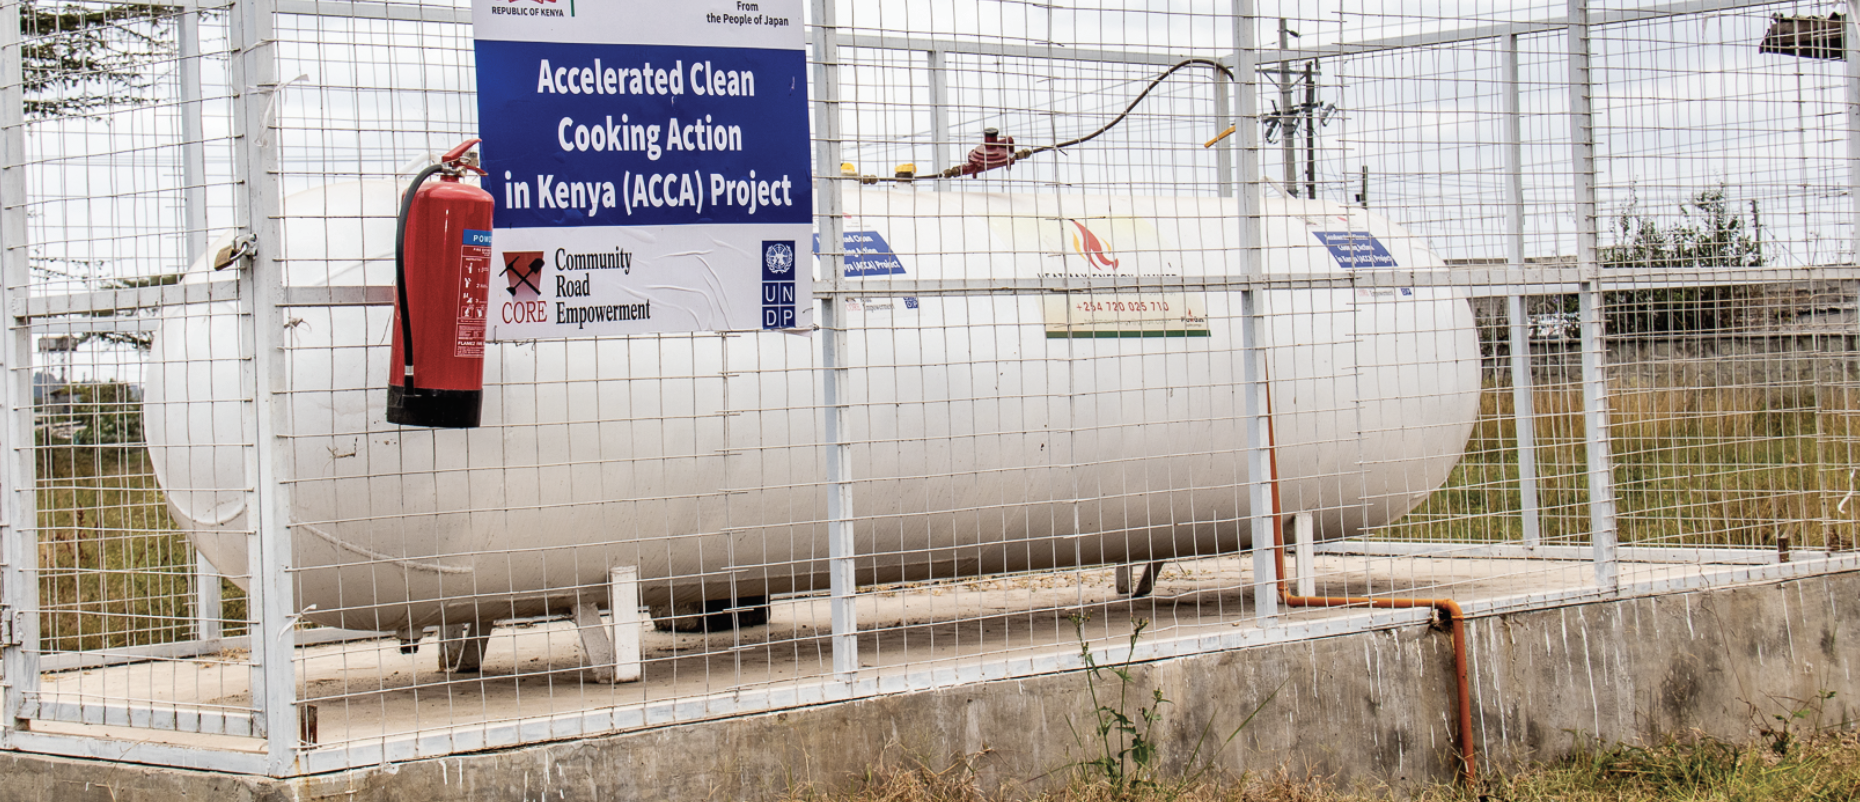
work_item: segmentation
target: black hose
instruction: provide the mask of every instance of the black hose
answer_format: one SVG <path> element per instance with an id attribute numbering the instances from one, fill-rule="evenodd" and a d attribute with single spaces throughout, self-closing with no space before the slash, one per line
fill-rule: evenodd
<path id="1" fill-rule="evenodd" d="M 411 323 L 405 264 L 405 241 L 407 220 L 415 197 L 420 186 L 434 174 L 445 169 L 444 165 L 436 164 L 428 167 L 418 174 L 407 190 L 397 218 L 395 259 L 397 290 L 397 300 L 402 339 L 403 361 L 403 386 L 409 394 L 414 390 L 413 357 L 413 328 Z"/>
<path id="2" fill-rule="evenodd" d="M 1211 67 L 1230 80 L 1234 80 L 1235 76 L 1230 68 L 1216 60 L 1203 58 L 1190 58 L 1177 63 L 1153 79 L 1126 107 L 1118 116 L 1098 129 L 1084 136 L 1060 143 L 1029 149 L 1028 156 L 1048 151 L 1061 149 L 1086 142 L 1101 135 L 1122 122 L 1160 83 L 1174 73 L 1189 66 L 1201 65 Z"/>
<path id="3" fill-rule="evenodd" d="M 1152 79 L 1146 87 L 1113 119 L 1089 134 L 1056 144 L 1024 149 L 1015 154 L 1013 161 L 1019 161 L 1044 152 L 1059 150 L 1092 140 L 1120 124 L 1160 83 L 1176 72 L 1191 66 L 1208 66 L 1231 81 L 1237 80 L 1232 70 L 1217 60 L 1204 58 L 1189 58 L 1175 64 Z M 963 177 L 963 165 L 955 165 L 940 173 L 910 179 L 869 177 L 861 179 L 861 183 L 876 183 L 880 181 L 892 181 L 907 183 L 917 180 L 933 180 Z"/>

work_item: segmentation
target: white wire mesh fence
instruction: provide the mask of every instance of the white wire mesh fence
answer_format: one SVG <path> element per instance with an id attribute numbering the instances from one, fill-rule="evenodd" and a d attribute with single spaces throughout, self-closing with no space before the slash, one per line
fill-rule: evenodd
<path id="1" fill-rule="evenodd" d="M 818 2 L 806 8 L 814 152 L 816 328 L 488 343 L 483 427 L 458 431 L 385 422 L 398 198 L 411 174 L 478 130 L 470 7 L 438 3 L 279 0 L 202 4 L 0 2 L 0 214 L 6 305 L 5 745 L 74 754 L 285 775 L 1074 667 L 1081 646 L 1156 657 L 1425 620 L 1426 610 L 1362 611 L 1361 599 L 1456 599 L 1473 614 L 1853 566 L 1860 273 L 1854 263 L 1860 77 L 1841 6 L 1775 3 L 1200 7 Z"/>

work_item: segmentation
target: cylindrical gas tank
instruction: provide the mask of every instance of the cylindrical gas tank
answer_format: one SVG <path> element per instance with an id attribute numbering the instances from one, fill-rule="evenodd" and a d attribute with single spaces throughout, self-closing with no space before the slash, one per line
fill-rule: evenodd
<path id="1" fill-rule="evenodd" d="M 1238 206 L 1227 199 L 984 194 L 903 187 L 846 193 L 847 279 L 873 291 L 834 310 L 848 331 L 840 398 L 850 451 L 858 581 L 868 583 L 1230 553 L 1250 543 L 1240 295 L 1223 282 L 1241 273 Z M 290 515 L 297 601 L 319 623 L 382 631 L 535 614 L 601 595 L 610 566 L 637 565 L 650 605 L 824 588 L 827 584 L 826 497 L 819 336 L 787 333 L 686 334 L 494 344 L 487 348 L 483 427 L 469 430 L 404 428 L 386 423 L 380 382 L 391 361 L 390 307 L 294 308 L 287 338 Z M 1289 511 L 1314 511 L 1325 538 L 1391 523 L 1440 486 L 1457 460 L 1478 410 L 1478 348 L 1469 304 L 1450 287 L 1263 290 L 1259 298 L 1283 502 Z M 167 310 L 151 361 L 145 408 L 152 459 L 176 516 L 214 564 L 241 572 L 252 518 L 246 506 L 237 310 L 204 304 Z M 394 184 L 369 182 L 328 186 L 286 199 L 286 281 L 296 286 L 391 284 Z M 1424 243 L 1378 215 L 1325 201 L 1267 201 L 1260 252 L 1268 274 L 1340 274 L 1349 269 L 1446 269 Z M 994 292 L 920 296 L 898 282 L 965 280 Z M 502 285 L 493 288 L 488 315 L 503 313 Z M 1011 290 L 1020 286 L 1079 286 L 1078 292 Z M 686 294 L 655 297 L 654 303 L 693 304 Z"/>
<path id="2" fill-rule="evenodd" d="M 403 236 L 404 268 L 393 317 L 385 412 L 388 422 L 404 425 L 462 428 L 477 427 L 480 422 L 489 282 L 491 273 L 493 200 L 489 193 L 448 174 L 411 190 Z"/>

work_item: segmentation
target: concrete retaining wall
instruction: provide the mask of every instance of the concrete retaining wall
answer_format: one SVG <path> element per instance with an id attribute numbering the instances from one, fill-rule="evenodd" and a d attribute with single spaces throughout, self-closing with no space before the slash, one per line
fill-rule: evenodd
<path id="1" fill-rule="evenodd" d="M 922 761 L 936 768 L 967 758 L 986 788 L 1032 789 L 1063 779 L 1066 765 L 1089 757 L 1071 733 L 1090 728 L 1084 674 L 1072 673 L 857 701 L 736 719 L 281 781 L 12 754 L 0 757 L 0 800 L 390 800 L 398 802 L 493 800 L 759 799 L 805 787 L 847 787 L 881 762 Z M 1579 739 L 1643 742 L 1693 730 L 1725 738 L 1749 738 L 1775 714 L 1807 708 L 1832 723 L 1860 714 L 1855 645 L 1860 644 L 1860 572 L 1784 582 L 1598 603 L 1472 621 L 1476 724 L 1484 768 L 1562 755 Z M 1261 715 L 1224 749 L 1202 748 L 1220 771 L 1311 771 L 1345 782 L 1444 783 L 1453 776 L 1449 642 L 1445 633 L 1414 626 L 1146 664 L 1134 671 L 1140 693 L 1159 687 L 1170 701 L 1160 725 L 1166 764 L 1180 769 L 1204 731 L 1222 738 L 1263 702 Z"/>

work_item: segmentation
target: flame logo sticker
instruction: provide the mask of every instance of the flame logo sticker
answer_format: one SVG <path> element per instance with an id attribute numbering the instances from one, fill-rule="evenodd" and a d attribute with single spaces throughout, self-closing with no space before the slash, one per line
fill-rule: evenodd
<path id="1" fill-rule="evenodd" d="M 1076 220 L 1068 220 L 1077 228 L 1072 240 L 1074 248 L 1094 270 L 1114 270 L 1118 268 L 1119 260 L 1110 256 L 1108 245 L 1080 222 Z"/>

